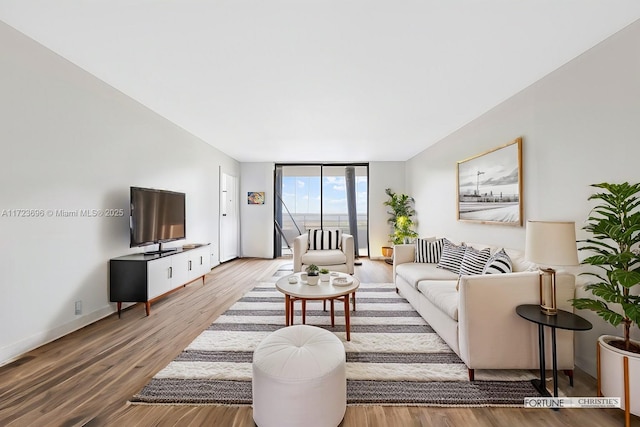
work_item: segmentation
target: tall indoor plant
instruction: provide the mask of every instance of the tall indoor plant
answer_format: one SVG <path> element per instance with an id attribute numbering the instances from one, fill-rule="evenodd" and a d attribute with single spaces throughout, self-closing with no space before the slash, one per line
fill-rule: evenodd
<path id="1" fill-rule="evenodd" d="M 597 298 L 577 298 L 572 300 L 573 307 L 591 310 L 615 327 L 622 325 L 623 338 L 605 335 L 598 338 L 598 375 L 599 393 L 608 396 L 625 396 L 627 419 L 629 413 L 640 414 L 640 404 L 635 403 L 631 396 L 640 396 L 640 343 L 632 340 L 630 336 L 631 328 L 640 326 L 640 254 L 638 250 L 640 243 L 640 184 L 630 184 L 626 182 L 621 184 L 602 183 L 591 185 L 600 190 L 590 196 L 588 200 L 595 200 L 599 203 L 593 209 L 583 229 L 592 234 L 579 249 L 590 253 L 581 263 L 596 267 L 597 271 L 583 272 L 596 280 L 584 288 Z M 634 398 L 640 403 L 640 398 Z"/>
<path id="2" fill-rule="evenodd" d="M 598 267 L 603 271 L 583 273 L 595 278 L 597 282 L 587 285 L 585 289 L 590 291 L 598 299 L 586 298 L 575 298 L 572 303 L 576 308 L 592 310 L 615 327 L 623 325 L 624 341 L 612 345 L 628 351 L 640 353 L 640 347 L 630 341 L 630 330 L 633 325 L 640 326 L 640 297 L 633 289 L 640 289 L 640 255 L 637 248 L 640 243 L 640 200 L 637 195 L 640 191 L 640 184 L 625 183 L 621 184 L 600 183 L 591 186 L 605 190 L 589 196 L 589 200 L 598 200 L 599 204 L 593 210 L 584 229 L 592 234 L 591 238 L 586 239 L 580 250 L 589 251 L 593 253 L 581 263 Z M 614 309 L 619 306 L 621 313 Z M 608 304 L 616 304 L 613 308 Z"/>
<path id="3" fill-rule="evenodd" d="M 406 194 L 400 194 L 393 192 L 389 187 L 384 191 L 390 198 L 383 203 L 391 209 L 387 212 L 390 216 L 388 222 L 393 226 L 393 233 L 389 236 L 392 243 L 397 244 L 407 243 L 412 239 L 417 237 L 417 233 L 413 230 L 414 224 L 412 218 L 415 214 L 413 207 L 414 199 Z"/>

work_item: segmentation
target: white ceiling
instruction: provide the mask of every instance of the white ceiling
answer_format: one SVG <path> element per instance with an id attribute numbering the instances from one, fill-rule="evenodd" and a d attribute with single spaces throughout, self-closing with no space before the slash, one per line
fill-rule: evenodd
<path id="1" fill-rule="evenodd" d="M 47 0 L 0 0 L 0 19 L 178 125 L 239 161 L 405 161 L 640 17 L 640 0 Z"/>

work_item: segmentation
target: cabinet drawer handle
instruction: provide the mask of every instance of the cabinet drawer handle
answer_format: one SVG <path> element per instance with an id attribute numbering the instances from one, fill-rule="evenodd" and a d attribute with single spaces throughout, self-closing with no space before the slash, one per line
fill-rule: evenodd
<path id="1" fill-rule="evenodd" d="M 192 269 L 192 262 L 193 261 L 189 260 L 189 271 L 193 270 Z"/>
<path id="2" fill-rule="evenodd" d="M 172 278 L 172 267 L 169 267 L 169 278 Z"/>
<path id="3" fill-rule="evenodd" d="M 203 265 L 203 256 L 200 256 L 200 265 Z"/>

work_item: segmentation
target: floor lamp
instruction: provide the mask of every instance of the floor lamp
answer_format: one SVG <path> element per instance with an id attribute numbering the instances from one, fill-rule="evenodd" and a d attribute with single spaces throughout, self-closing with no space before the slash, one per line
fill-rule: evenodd
<path id="1" fill-rule="evenodd" d="M 541 311 L 548 315 L 557 315 L 556 288 L 556 270 L 549 266 L 573 266 L 578 265 L 576 238 L 574 222 L 527 221 L 526 230 L 526 240 L 525 259 L 538 265 L 540 270 L 539 284 L 540 288 L 540 303 Z"/>

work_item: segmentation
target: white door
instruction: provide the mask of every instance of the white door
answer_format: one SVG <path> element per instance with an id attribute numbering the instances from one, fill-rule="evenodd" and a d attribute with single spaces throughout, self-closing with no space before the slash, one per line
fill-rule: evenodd
<path id="1" fill-rule="evenodd" d="M 220 181 L 220 234 L 220 242 L 219 246 L 220 250 L 220 263 L 239 257 L 239 203 L 237 177 L 221 172 Z"/>

